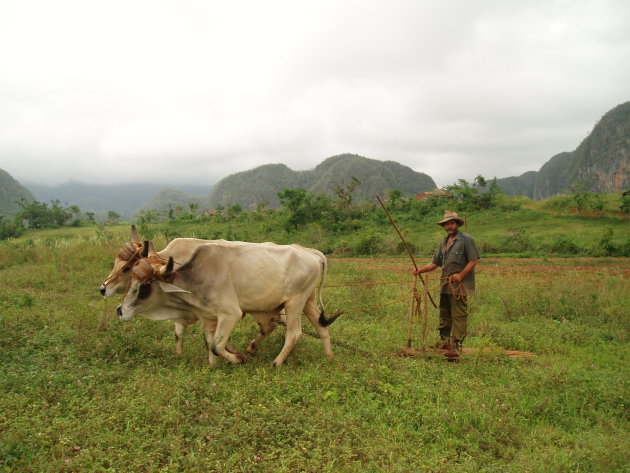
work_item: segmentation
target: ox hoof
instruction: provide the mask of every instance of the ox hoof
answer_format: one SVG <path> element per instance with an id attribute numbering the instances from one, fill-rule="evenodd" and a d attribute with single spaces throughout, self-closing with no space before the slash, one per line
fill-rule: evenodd
<path id="1" fill-rule="evenodd" d="M 255 343 L 251 343 L 246 349 L 247 353 L 251 355 L 256 355 L 258 352 L 258 348 Z"/>

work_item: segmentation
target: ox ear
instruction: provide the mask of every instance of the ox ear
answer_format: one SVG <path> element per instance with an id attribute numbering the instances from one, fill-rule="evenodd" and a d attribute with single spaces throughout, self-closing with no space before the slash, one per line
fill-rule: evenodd
<path id="1" fill-rule="evenodd" d="M 135 224 L 132 224 L 131 227 L 131 241 L 134 242 L 139 242 L 140 240 L 140 238 L 136 227 Z"/>
<path id="2" fill-rule="evenodd" d="M 174 285 L 160 280 L 158 280 L 158 283 L 160 287 L 164 292 L 169 293 L 190 293 L 190 291 L 186 290 L 185 290 Z"/>

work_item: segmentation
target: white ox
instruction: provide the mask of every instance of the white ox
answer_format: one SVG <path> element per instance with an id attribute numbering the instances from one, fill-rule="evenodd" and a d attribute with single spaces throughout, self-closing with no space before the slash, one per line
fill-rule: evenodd
<path id="1" fill-rule="evenodd" d="M 315 290 L 319 279 L 319 301 L 321 306 L 321 292 L 327 267 L 326 258 L 321 252 L 296 245 L 274 245 L 250 243 L 233 244 L 207 243 L 196 247 L 188 260 L 175 272 L 172 256 L 166 261 L 149 257 L 141 259 L 132 269 L 129 288 L 117 312 L 121 320 L 128 321 L 137 316 L 158 320 L 179 320 L 184 316 L 197 318 L 205 331 L 209 347 L 209 362 L 212 366 L 216 361 L 214 354 L 234 363 L 244 362 L 244 356 L 227 350 L 226 345 L 233 329 L 244 313 L 251 313 L 261 324 L 261 337 L 269 333 L 262 328 L 276 328 L 272 319 L 284 309 L 286 320 L 285 345 L 273 362 L 273 366 L 281 366 L 301 335 L 301 317 L 302 311 L 316 328 L 328 357 L 333 357 L 327 326 L 335 320 L 335 315 L 328 320 L 317 307 Z M 250 344 L 249 351 L 255 351 L 259 338 Z"/>
<path id="2" fill-rule="evenodd" d="M 125 293 L 129 286 L 131 269 L 142 257 L 143 244 L 141 242 L 135 225 L 131 225 L 131 240 L 124 245 L 115 258 L 113 268 L 109 275 L 100 287 L 99 290 L 104 297 L 110 297 L 117 294 Z M 194 249 L 201 244 L 212 243 L 220 243 L 230 245 L 251 244 L 245 242 L 221 240 L 208 240 L 192 238 L 178 238 L 173 240 L 162 250 L 155 255 L 159 257 L 165 260 L 170 257 L 174 258 L 175 270 L 180 266 L 181 262 L 189 259 Z M 253 354 L 257 351 L 263 339 L 273 331 L 277 324 L 273 320 L 275 314 L 261 314 L 253 315 L 259 325 L 260 335 L 248 346 L 248 351 Z M 171 319 L 175 326 L 176 352 L 179 356 L 183 354 L 184 335 L 188 326 L 198 321 L 191 313 L 182 313 L 178 319 Z M 156 253 L 152 245 L 148 245 L 143 249 L 154 254 Z M 261 245 L 275 245 L 274 243 L 266 242 Z M 305 247 L 306 251 L 320 252 Z M 280 318 L 284 319 L 284 314 L 280 313 Z M 145 258 L 149 255 L 144 253 Z"/>
<path id="3" fill-rule="evenodd" d="M 131 240 L 125 244 L 116 256 L 112 270 L 99 289 L 100 293 L 105 297 L 109 297 L 119 294 L 123 294 L 129 286 L 131 269 L 141 258 L 142 245 L 136 227 L 131 225 Z M 179 267 L 182 261 L 187 260 L 196 246 L 211 242 L 225 242 L 225 240 L 207 240 L 191 238 L 178 238 L 173 240 L 161 251 L 156 254 L 160 257 L 166 259 L 170 257 L 174 258 L 175 268 Z M 195 323 L 197 319 L 190 314 L 182 314 L 181 318 L 174 320 L 175 326 L 176 352 L 179 356 L 183 354 L 183 336 L 188 325 Z"/>

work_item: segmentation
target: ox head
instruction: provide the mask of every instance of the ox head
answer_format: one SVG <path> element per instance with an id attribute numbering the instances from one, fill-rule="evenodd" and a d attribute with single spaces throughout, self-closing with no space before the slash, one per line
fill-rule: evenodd
<path id="1" fill-rule="evenodd" d="M 168 314 L 172 306 L 170 299 L 173 293 L 189 293 L 189 291 L 180 288 L 172 284 L 176 274 L 173 270 L 174 266 L 174 261 L 172 257 L 165 261 L 155 254 L 147 251 L 142 257 L 132 268 L 129 275 L 129 286 L 121 305 L 118 306 L 117 311 L 120 320 L 128 321 L 135 317 L 150 313 L 157 319 L 169 319 Z M 150 248 L 149 242 L 145 242 L 144 247 Z"/>
<path id="2" fill-rule="evenodd" d="M 131 240 L 124 245 L 115 258 L 113 268 L 108 276 L 99 289 L 100 293 L 106 297 L 110 297 L 116 294 L 124 293 L 129 283 L 129 274 L 133 266 L 140 258 L 141 249 L 143 245 L 139 240 L 139 236 L 135 225 L 131 225 Z"/>

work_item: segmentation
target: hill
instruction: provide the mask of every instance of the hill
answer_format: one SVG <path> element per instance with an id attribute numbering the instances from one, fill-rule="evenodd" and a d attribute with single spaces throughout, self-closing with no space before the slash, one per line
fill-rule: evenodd
<path id="1" fill-rule="evenodd" d="M 539 200 L 559 194 L 564 191 L 582 188 L 594 193 L 619 192 L 630 189 L 630 101 L 617 106 L 605 114 L 589 134 L 574 151 L 556 154 L 536 172 L 531 171 L 520 176 L 498 179 L 498 183 L 507 195 L 523 195 Z"/>
<path id="2" fill-rule="evenodd" d="M 142 206 L 140 210 L 169 210 L 169 208 L 176 209 L 180 207 L 185 210 L 189 209 L 191 204 L 197 204 L 202 209 L 208 206 L 208 196 L 192 196 L 182 191 L 171 189 L 163 189 L 154 194 L 149 201 Z"/>
<path id="3" fill-rule="evenodd" d="M 326 159 L 312 170 L 304 171 L 294 171 L 283 164 L 264 165 L 248 171 L 233 174 L 220 181 L 213 190 L 210 196 L 210 205 L 214 207 L 238 204 L 247 209 L 255 208 L 257 203 L 266 201 L 273 207 L 280 205 L 276 194 L 285 188 L 303 188 L 310 192 L 327 194 L 333 196 L 336 184 L 343 185 L 350 184 L 353 176 L 362 181 L 353 193 L 354 201 L 372 200 L 377 193 L 382 194 L 397 188 L 406 196 L 434 189 L 436 185 L 432 178 L 425 174 L 417 172 L 408 167 L 392 161 L 381 161 L 351 154 L 342 154 Z"/>
<path id="4" fill-rule="evenodd" d="M 34 198 L 30 191 L 23 186 L 8 173 L 0 168 L 0 215 L 14 215 L 21 208 L 15 202 L 24 199 L 31 202 Z"/>
<path id="5" fill-rule="evenodd" d="M 133 216 L 161 191 L 170 186 L 163 184 L 136 183 L 107 185 L 91 185 L 70 181 L 70 182 L 55 186 L 50 186 L 35 184 L 26 184 L 37 200 L 44 202 L 52 200 L 59 200 L 70 205 L 77 205 L 82 211 L 105 212 L 112 210 L 124 216 Z M 211 185 L 206 186 L 178 186 L 178 191 L 189 194 L 201 195 L 210 193 Z"/>

